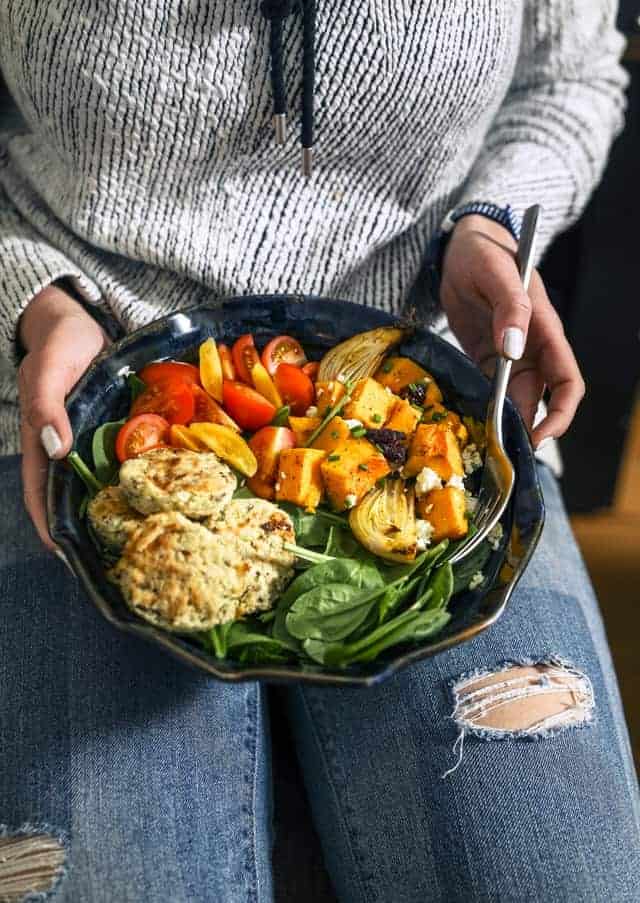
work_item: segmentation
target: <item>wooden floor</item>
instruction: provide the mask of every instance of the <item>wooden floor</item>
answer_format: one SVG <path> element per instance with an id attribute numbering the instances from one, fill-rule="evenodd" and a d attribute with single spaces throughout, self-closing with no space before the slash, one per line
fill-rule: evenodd
<path id="1" fill-rule="evenodd" d="M 629 432 L 612 507 L 604 511 L 572 517 L 572 524 L 598 595 L 617 672 L 631 736 L 637 767 L 640 772 L 640 659 L 638 638 L 640 634 L 640 398 L 637 403 Z"/>

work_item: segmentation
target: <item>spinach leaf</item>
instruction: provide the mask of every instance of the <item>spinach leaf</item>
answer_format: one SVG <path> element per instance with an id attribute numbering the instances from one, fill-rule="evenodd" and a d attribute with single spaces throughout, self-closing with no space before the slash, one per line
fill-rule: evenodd
<path id="1" fill-rule="evenodd" d="M 249 499 L 255 497 L 249 488 L 245 485 L 241 485 L 233 492 L 233 499 Z"/>
<path id="2" fill-rule="evenodd" d="M 375 593 L 363 591 L 357 587 L 342 583 L 327 583 L 309 591 L 298 598 L 292 606 L 286 618 L 286 627 L 293 636 L 302 640 L 310 638 L 331 642 L 345 638 L 362 623 L 369 613 L 375 598 Z"/>
<path id="3" fill-rule="evenodd" d="M 326 555 L 331 555 L 338 558 L 355 558 L 373 560 L 373 556 L 366 552 L 353 536 L 349 530 L 334 524 L 330 528 L 328 537 L 324 551 Z"/>
<path id="4" fill-rule="evenodd" d="M 147 385 L 134 373 L 130 373 L 127 377 L 127 381 L 131 392 L 131 404 L 136 401 L 139 395 L 147 389 Z"/>
<path id="5" fill-rule="evenodd" d="M 445 609 L 453 594 L 454 590 L 454 574 L 451 564 L 446 560 L 442 565 L 437 568 L 429 584 L 429 587 L 432 593 L 427 608 L 429 610 Z"/>
<path id="6" fill-rule="evenodd" d="M 119 431 L 126 421 L 122 419 L 118 421 L 104 423 L 94 431 L 92 442 L 92 456 L 96 475 L 102 483 L 109 484 L 113 482 L 119 470 L 119 463 L 115 451 L 115 443 Z"/>
<path id="7" fill-rule="evenodd" d="M 491 548 L 487 541 L 483 542 L 466 557 L 454 566 L 453 573 L 454 579 L 453 594 L 466 590 L 473 575 L 477 572 L 483 570 L 492 552 Z"/>
<path id="8" fill-rule="evenodd" d="M 299 545 L 315 547 L 319 546 L 323 547 L 327 544 L 332 526 L 348 529 L 348 524 L 346 519 L 320 508 L 312 513 L 306 512 L 298 506 L 288 502 L 278 502 L 279 506 L 289 515 L 293 523 L 296 536 L 296 540 Z"/>
<path id="9" fill-rule="evenodd" d="M 214 653 L 215 657 L 219 659 L 226 659 L 228 650 L 228 635 L 235 622 L 231 621 L 220 625 L 215 626 L 201 636 L 201 640 L 207 649 Z"/>
<path id="10" fill-rule="evenodd" d="M 82 481 L 87 489 L 90 497 L 93 498 L 104 486 L 91 471 L 77 452 L 73 450 L 66 456 L 66 461 L 71 467 Z"/>

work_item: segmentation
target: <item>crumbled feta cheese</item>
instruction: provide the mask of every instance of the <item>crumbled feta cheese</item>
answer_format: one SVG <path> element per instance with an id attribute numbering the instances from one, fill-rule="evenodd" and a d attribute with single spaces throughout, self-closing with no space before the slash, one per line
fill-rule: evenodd
<path id="1" fill-rule="evenodd" d="M 280 483 L 278 482 L 276 482 L 274 487 L 276 492 L 280 490 Z"/>
<path id="2" fill-rule="evenodd" d="M 352 493 L 345 496 L 345 505 L 347 509 L 353 508 L 357 502 L 357 496 Z"/>
<path id="3" fill-rule="evenodd" d="M 471 493 L 467 490 L 465 490 L 465 497 L 466 509 L 467 513 L 472 515 L 476 512 L 479 502 L 478 498 Z"/>
<path id="4" fill-rule="evenodd" d="M 305 416 L 308 417 L 316 417 L 318 414 L 318 410 L 317 406 L 309 406 L 305 412 Z"/>
<path id="5" fill-rule="evenodd" d="M 456 488 L 464 491 L 464 481 L 462 477 L 455 474 L 451 476 L 446 485 L 449 487 Z"/>
<path id="6" fill-rule="evenodd" d="M 394 394 L 392 390 L 389 386 L 385 386 L 385 390 L 388 394 L 392 395 Z"/>
<path id="7" fill-rule="evenodd" d="M 363 426 L 362 421 L 354 418 L 349 419 L 345 419 L 344 423 L 348 428 L 350 430 L 358 428 Z"/>
<path id="8" fill-rule="evenodd" d="M 442 481 L 435 471 L 428 467 L 423 467 L 416 477 L 415 489 L 416 495 L 420 496 L 426 494 L 433 489 L 442 487 Z"/>
<path id="9" fill-rule="evenodd" d="M 347 376 L 345 373 L 341 372 L 336 376 L 336 380 L 344 384 L 347 382 Z"/>
<path id="10" fill-rule="evenodd" d="M 480 586 L 484 581 L 484 574 L 480 571 L 476 571 L 478 572 L 474 573 L 468 585 L 469 590 L 474 590 Z"/>
<path id="11" fill-rule="evenodd" d="M 282 471 L 280 473 L 280 478 L 282 479 L 286 479 L 286 472 Z"/>
<path id="12" fill-rule="evenodd" d="M 416 532 L 417 536 L 416 547 L 418 551 L 423 551 L 430 545 L 432 536 L 434 532 L 434 527 L 429 521 L 422 519 L 416 519 Z"/>
<path id="13" fill-rule="evenodd" d="M 462 450 L 462 457 L 465 473 L 470 474 L 482 466 L 482 459 L 477 447 L 474 443 L 470 443 Z"/>
<path id="14" fill-rule="evenodd" d="M 503 528 L 501 524 L 497 523 L 489 532 L 487 535 L 487 540 L 493 550 L 497 550 L 500 544 L 504 534 Z"/>
<path id="15" fill-rule="evenodd" d="M 129 365 L 125 365 L 117 371 L 117 376 L 127 377 L 134 372 Z"/>

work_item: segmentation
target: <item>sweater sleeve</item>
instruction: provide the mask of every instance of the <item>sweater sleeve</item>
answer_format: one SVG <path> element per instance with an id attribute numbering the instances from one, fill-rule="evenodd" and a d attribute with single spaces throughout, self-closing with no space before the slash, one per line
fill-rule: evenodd
<path id="1" fill-rule="evenodd" d="M 615 28 L 616 1 L 610 0 L 525 0 L 519 58 L 511 86 L 485 138 L 483 148 L 464 187 L 460 203 L 491 202 L 500 206 L 510 205 L 519 216 L 530 204 L 539 203 L 543 209 L 538 250 L 540 254 L 551 239 L 577 219 L 602 174 L 612 140 L 623 125 L 625 73 L 618 61 L 625 43 Z"/>
<path id="2" fill-rule="evenodd" d="M 79 294 L 89 302 L 97 303 L 100 298 L 100 289 L 81 272 L 79 268 L 25 220 L 11 203 L 5 192 L 0 187 L 0 356 L 4 356 L 16 363 L 18 355 L 16 341 L 19 318 L 30 301 L 43 289 L 57 280 L 68 277 Z"/>

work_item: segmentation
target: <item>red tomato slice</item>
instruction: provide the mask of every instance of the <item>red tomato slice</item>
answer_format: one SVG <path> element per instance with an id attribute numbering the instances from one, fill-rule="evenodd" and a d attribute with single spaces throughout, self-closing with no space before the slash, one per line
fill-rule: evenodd
<path id="1" fill-rule="evenodd" d="M 122 462 L 159 446 L 163 446 L 169 438 L 170 424 L 162 417 L 152 413 L 145 413 L 131 418 L 121 427 L 116 438 L 115 449 L 118 460 Z"/>
<path id="2" fill-rule="evenodd" d="M 222 365 L 223 379 L 234 380 L 236 379 L 235 367 L 234 367 L 231 350 L 224 344 L 218 344 L 218 351 Z"/>
<path id="3" fill-rule="evenodd" d="M 271 340 L 265 347 L 261 356 L 263 364 L 271 376 L 274 376 L 279 365 L 284 362 L 291 365 L 298 366 L 302 366 L 307 360 L 304 350 L 297 340 L 287 335 L 281 335 Z"/>
<path id="4" fill-rule="evenodd" d="M 131 410 L 131 416 L 148 413 L 158 414 L 171 424 L 186 424 L 193 419 L 195 407 L 193 386 L 178 379 L 173 379 L 152 385 L 137 398 L 133 404 Z"/>
<path id="5" fill-rule="evenodd" d="M 149 364 L 145 367 L 137 374 L 139 378 L 149 386 L 164 382 L 171 380 L 178 379 L 189 384 L 193 384 L 200 385 L 200 380 L 198 367 L 187 363 L 175 361 L 161 361 Z"/>
<path id="6" fill-rule="evenodd" d="M 285 427 L 265 426 L 254 434 L 248 443 L 255 455 L 258 463 L 258 468 L 254 478 L 249 479 L 249 489 L 251 480 L 255 478 L 259 481 L 275 483 L 277 478 L 277 469 L 279 453 L 284 449 L 296 447 L 296 437 L 292 430 Z"/>
<path id="7" fill-rule="evenodd" d="M 301 369 L 314 383 L 316 381 L 320 365 L 320 363 L 316 361 L 306 363 Z"/>
<path id="8" fill-rule="evenodd" d="M 225 380 L 223 384 L 223 401 L 226 411 L 243 430 L 256 430 L 268 424 L 274 417 L 276 410 L 275 406 L 268 401 L 255 390 L 239 382 Z"/>
<path id="9" fill-rule="evenodd" d="M 313 384 L 310 378 L 298 367 L 285 362 L 280 364 L 275 374 L 274 380 L 277 388 L 283 400 L 283 405 L 289 405 L 294 416 L 303 416 L 309 406 L 313 404 L 315 394 Z"/>
<path id="10" fill-rule="evenodd" d="M 217 423 L 231 428 L 240 433 L 239 427 L 216 401 L 205 391 L 199 387 L 193 385 L 192 390 L 194 395 L 195 407 L 193 418 L 193 422 L 206 422 Z"/>
<path id="11" fill-rule="evenodd" d="M 236 373 L 236 378 L 250 385 L 252 384 L 251 373 L 254 364 L 259 360 L 259 356 L 255 346 L 254 340 L 252 334 L 245 334 L 238 339 L 234 344 L 232 350 L 232 358 Z"/>

